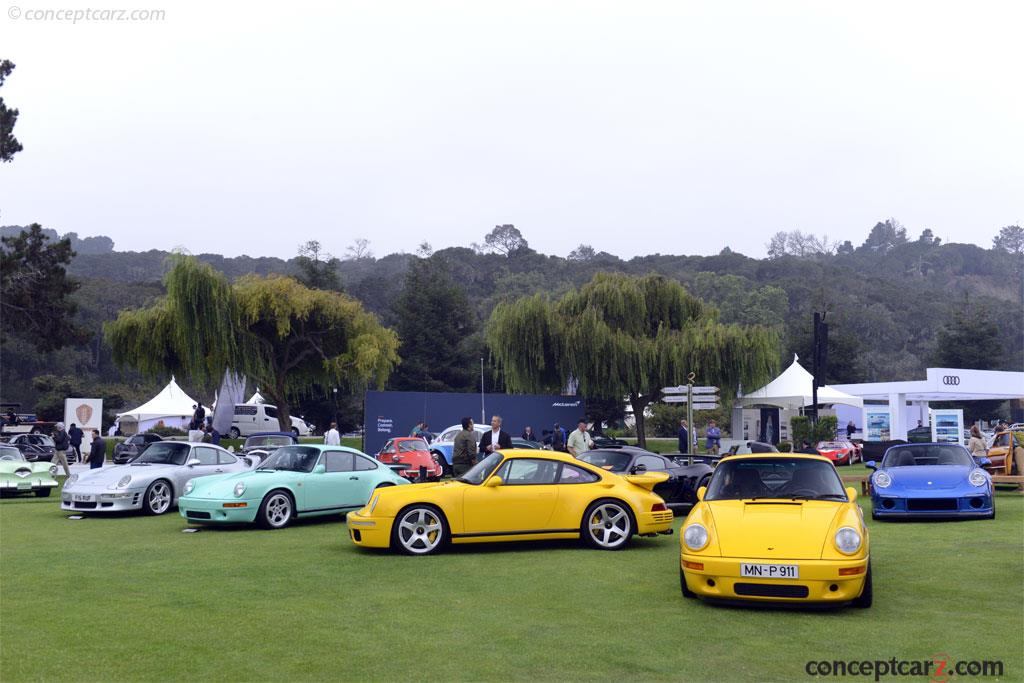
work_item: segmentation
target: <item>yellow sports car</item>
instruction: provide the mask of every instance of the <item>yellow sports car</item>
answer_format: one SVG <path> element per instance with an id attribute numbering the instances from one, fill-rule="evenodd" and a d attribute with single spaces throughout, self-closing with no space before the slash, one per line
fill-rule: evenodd
<path id="1" fill-rule="evenodd" d="M 832 462 L 821 456 L 784 453 L 761 453 L 727 458 L 718 465 L 707 488 L 698 489 L 698 502 L 683 523 L 681 538 L 680 586 L 684 596 L 729 600 L 774 601 L 814 603 L 852 602 L 857 607 L 871 607 L 872 589 L 868 533 L 854 488 L 845 488 Z"/>
<path id="2" fill-rule="evenodd" d="M 348 515 L 347 522 L 352 541 L 361 546 L 381 548 L 391 547 L 411 555 L 427 555 L 450 543 L 583 538 L 591 547 L 612 550 L 624 547 L 634 535 L 672 534 L 673 514 L 651 489 L 668 476 L 663 472 L 621 476 L 555 451 L 522 450 L 495 451 L 456 480 L 378 489 L 364 508 Z"/>

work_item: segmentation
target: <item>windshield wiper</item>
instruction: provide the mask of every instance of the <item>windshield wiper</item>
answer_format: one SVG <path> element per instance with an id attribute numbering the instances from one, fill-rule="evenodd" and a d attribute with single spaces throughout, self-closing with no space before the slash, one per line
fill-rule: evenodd
<path id="1" fill-rule="evenodd" d="M 847 496 L 844 494 L 828 493 L 826 494 L 820 494 L 813 496 L 794 496 L 788 497 L 792 500 L 846 500 Z"/>

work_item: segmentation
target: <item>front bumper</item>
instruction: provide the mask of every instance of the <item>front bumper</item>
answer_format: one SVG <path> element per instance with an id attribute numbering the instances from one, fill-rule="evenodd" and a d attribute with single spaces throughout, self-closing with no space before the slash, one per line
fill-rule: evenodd
<path id="1" fill-rule="evenodd" d="M 875 490 L 872 497 L 873 515 L 876 519 L 889 518 L 963 518 L 990 517 L 994 512 L 994 499 L 990 491 L 963 496 L 904 496 L 886 495 Z"/>
<path id="2" fill-rule="evenodd" d="M 869 558 L 842 560 L 787 560 L 776 558 L 720 558 L 685 554 L 681 555 L 681 567 L 689 590 L 702 597 L 724 600 L 736 600 L 764 602 L 811 603 L 840 603 L 850 601 L 860 596 L 864 586 Z M 740 564 L 794 564 L 798 566 L 799 579 L 767 579 L 741 576 Z M 859 570 L 856 575 L 840 575 L 840 569 Z"/>
<path id="3" fill-rule="evenodd" d="M 250 500 L 237 498 L 225 499 L 201 499 L 184 496 L 178 500 L 179 514 L 190 523 L 203 524 L 245 524 L 254 522 L 257 514 L 260 503 L 259 499 Z M 244 507 L 225 507 L 225 504 L 235 506 L 244 504 Z"/>
<path id="4" fill-rule="evenodd" d="M 40 490 L 51 489 L 59 485 L 57 481 L 51 478 L 31 477 L 27 477 L 23 479 L 19 478 L 0 481 L 0 492 L 5 494 L 34 492 Z"/>
<path id="5" fill-rule="evenodd" d="M 146 488 L 113 490 L 104 488 L 96 489 L 63 490 L 61 496 L 61 509 L 66 511 L 85 512 L 119 512 L 141 510 Z"/>
<path id="6" fill-rule="evenodd" d="M 391 529 L 395 519 L 391 517 L 375 517 L 365 513 L 366 508 L 350 513 L 345 517 L 350 537 L 355 544 L 363 547 L 386 548 L 390 546 Z"/>

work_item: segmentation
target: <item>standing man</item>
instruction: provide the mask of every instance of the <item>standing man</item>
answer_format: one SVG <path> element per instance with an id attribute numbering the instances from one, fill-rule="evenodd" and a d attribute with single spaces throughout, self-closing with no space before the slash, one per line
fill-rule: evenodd
<path id="1" fill-rule="evenodd" d="M 81 450 L 81 446 L 84 435 L 83 431 L 77 427 L 75 423 L 71 423 L 68 433 L 70 445 L 70 450 L 74 452 L 76 462 L 84 462 Z"/>
<path id="2" fill-rule="evenodd" d="M 521 434 L 521 438 L 528 441 L 534 442 L 538 441 L 537 440 L 536 436 L 531 426 L 526 426 Z"/>
<path id="3" fill-rule="evenodd" d="M 481 458 L 486 456 L 497 450 L 505 448 L 512 448 L 511 437 L 508 433 L 501 429 L 502 419 L 500 416 L 494 415 L 491 420 L 491 430 L 484 433 L 481 437 L 479 445 L 479 451 Z"/>
<path id="4" fill-rule="evenodd" d="M 454 476 L 458 477 L 464 474 L 475 464 L 477 447 L 473 420 L 469 416 L 461 419 L 462 430 L 455 436 L 452 455 L 452 469 Z"/>
<path id="5" fill-rule="evenodd" d="M 194 426 L 191 428 L 194 430 L 200 430 L 204 424 L 205 418 L 205 410 L 201 403 L 193 405 L 194 411 L 192 422 Z"/>
<path id="6" fill-rule="evenodd" d="M 594 447 L 593 441 L 587 431 L 587 423 L 585 419 L 581 418 L 578 422 L 578 428 L 569 435 L 567 442 L 568 452 L 576 458 Z"/>
<path id="7" fill-rule="evenodd" d="M 102 467 L 105 461 L 106 449 L 106 444 L 104 439 L 102 438 L 98 429 L 93 429 L 92 432 L 93 435 L 88 458 L 90 469 L 94 469 Z"/>
<path id="8" fill-rule="evenodd" d="M 853 435 L 856 430 L 855 424 L 851 419 L 846 427 L 847 440 L 852 440 Z"/>
<path id="9" fill-rule="evenodd" d="M 706 442 L 705 447 L 708 452 L 714 454 L 718 454 L 720 449 L 721 433 L 714 420 L 710 420 L 706 432 Z"/>
<path id="10" fill-rule="evenodd" d="M 53 434 L 55 449 L 54 463 L 63 467 L 66 476 L 70 477 L 70 471 L 66 456 L 66 452 L 70 445 L 70 439 L 68 434 L 65 430 L 63 423 L 59 422 L 55 425 L 55 430 Z"/>
<path id="11" fill-rule="evenodd" d="M 680 426 L 678 432 L 678 449 L 681 454 L 688 454 L 689 450 L 689 437 L 688 424 L 686 420 L 682 419 L 680 422 Z"/>
<path id="12" fill-rule="evenodd" d="M 550 443 L 552 450 L 563 452 L 565 451 L 565 438 L 558 422 L 553 425 L 554 428 L 549 437 Z"/>
<path id="13" fill-rule="evenodd" d="M 333 421 L 330 424 L 330 428 L 325 432 L 324 439 L 324 444 L 329 445 L 340 446 L 341 442 L 340 435 L 337 429 L 337 423 Z"/>

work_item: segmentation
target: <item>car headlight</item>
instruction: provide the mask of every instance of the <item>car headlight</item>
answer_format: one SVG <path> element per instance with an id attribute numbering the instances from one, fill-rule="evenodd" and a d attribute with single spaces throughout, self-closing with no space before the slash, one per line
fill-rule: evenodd
<path id="1" fill-rule="evenodd" d="M 189 480 L 184 487 L 184 494 L 186 495 L 190 493 L 194 490 L 195 486 L 194 480 Z"/>
<path id="2" fill-rule="evenodd" d="M 80 474 L 77 473 L 69 475 L 71 476 L 66 480 L 65 485 L 66 486 L 73 484 L 78 480 Z M 51 470 L 56 470 L 55 465 Z"/>
<path id="3" fill-rule="evenodd" d="M 683 536 L 684 542 L 688 548 L 695 550 L 699 550 L 706 546 L 708 542 L 708 533 L 705 527 L 697 522 L 687 527 Z"/>
<path id="4" fill-rule="evenodd" d="M 119 488 L 126 488 L 131 481 L 131 475 L 126 475 L 117 482 L 116 487 Z"/>
<path id="5" fill-rule="evenodd" d="M 969 482 L 974 486 L 984 486 L 989 481 L 981 469 L 974 469 L 969 476 Z"/>
<path id="6" fill-rule="evenodd" d="M 851 527 L 842 527 L 837 532 L 835 538 L 835 544 L 838 550 L 845 554 L 852 554 L 858 551 L 861 545 L 861 537 L 859 533 Z"/>
<path id="7" fill-rule="evenodd" d="M 58 469 L 55 465 L 51 465 L 49 468 L 49 472 L 51 476 L 56 476 Z"/>
<path id="8" fill-rule="evenodd" d="M 874 479 L 874 484 L 879 488 L 887 488 L 891 485 L 892 481 L 890 475 L 884 472 L 876 472 Z"/>
<path id="9" fill-rule="evenodd" d="M 372 514 L 374 510 L 379 498 L 379 494 L 375 494 L 372 498 L 368 507 L 368 514 Z"/>
<path id="10" fill-rule="evenodd" d="M 245 493 L 246 487 L 244 482 L 240 481 L 235 485 L 234 490 L 234 494 L 236 497 L 240 497 Z"/>

